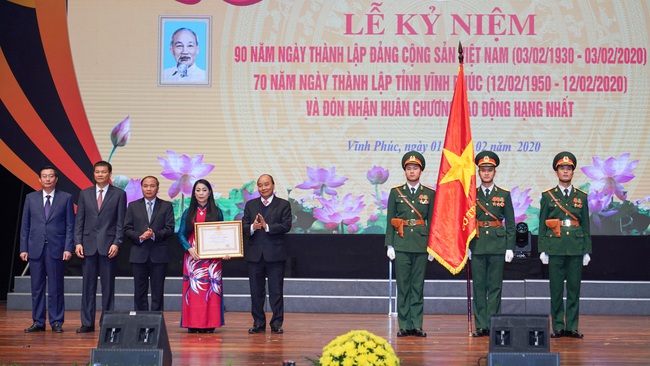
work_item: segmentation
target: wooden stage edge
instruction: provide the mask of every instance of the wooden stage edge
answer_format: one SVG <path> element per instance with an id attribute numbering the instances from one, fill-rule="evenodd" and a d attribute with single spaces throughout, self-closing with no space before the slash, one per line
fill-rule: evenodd
<path id="1" fill-rule="evenodd" d="M 424 315 L 424 329 L 429 335 L 425 338 L 397 338 L 397 317 L 386 314 L 349 314 L 285 313 L 284 334 L 278 335 L 269 333 L 250 335 L 246 332 L 252 323 L 250 314 L 242 312 L 226 312 L 225 325 L 213 334 L 189 334 L 179 327 L 180 312 L 164 312 L 174 365 L 282 365 L 283 360 L 293 360 L 297 366 L 312 364 L 305 357 L 317 358 L 324 346 L 337 336 L 354 329 L 364 329 L 387 339 L 392 345 L 404 365 L 486 365 L 489 349 L 488 338 L 469 338 L 467 316 L 459 315 Z M 584 339 L 550 339 L 550 352 L 560 354 L 560 365 L 650 365 L 650 316 L 600 316 L 590 315 L 580 317 L 580 331 L 586 335 Z M 6 303 L 0 303 L 0 365 L 87 365 L 90 360 L 90 350 L 97 347 L 99 328 L 91 334 L 76 334 L 75 329 L 81 324 L 79 311 L 67 311 L 63 334 L 54 334 L 48 324 L 46 332 L 26 334 L 23 329 L 31 325 L 31 311 L 7 310 Z"/>

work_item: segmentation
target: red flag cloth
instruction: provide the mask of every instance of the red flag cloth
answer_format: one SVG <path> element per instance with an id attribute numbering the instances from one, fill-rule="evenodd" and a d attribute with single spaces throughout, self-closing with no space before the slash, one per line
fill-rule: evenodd
<path id="1" fill-rule="evenodd" d="M 463 268 L 467 259 L 467 249 L 470 241 L 476 234 L 476 175 L 473 144 L 471 133 L 469 112 L 466 88 L 462 62 L 459 67 L 458 77 L 452 101 L 440 165 L 428 245 L 428 252 L 440 263 L 453 274 L 459 273 Z"/>

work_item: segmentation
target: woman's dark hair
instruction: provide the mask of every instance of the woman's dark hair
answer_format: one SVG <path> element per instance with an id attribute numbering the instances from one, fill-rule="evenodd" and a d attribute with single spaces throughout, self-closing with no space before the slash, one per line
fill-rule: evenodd
<path id="1" fill-rule="evenodd" d="M 199 205 L 194 193 L 196 188 L 198 184 L 203 184 L 208 188 L 209 192 L 209 196 L 207 204 L 206 219 L 205 221 L 207 222 L 220 220 L 219 215 L 219 211 L 216 205 L 213 194 L 213 190 L 211 184 L 207 180 L 203 179 L 198 179 L 194 184 L 192 190 L 192 194 L 189 207 L 187 210 L 186 219 L 186 233 L 185 233 L 188 237 L 193 231 L 197 208 Z"/>

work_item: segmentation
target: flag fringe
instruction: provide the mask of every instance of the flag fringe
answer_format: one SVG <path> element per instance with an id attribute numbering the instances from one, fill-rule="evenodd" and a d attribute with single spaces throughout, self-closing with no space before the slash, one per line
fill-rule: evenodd
<path id="1" fill-rule="evenodd" d="M 433 256 L 435 260 L 448 270 L 453 276 L 461 272 L 465 266 L 468 258 L 467 253 L 468 247 L 469 249 L 469 244 L 476 234 L 476 230 L 475 228 L 469 236 L 466 242 L 465 247 L 465 252 L 466 254 L 462 261 L 458 267 L 454 267 L 447 262 L 443 257 L 437 254 L 434 250 L 427 246 L 428 253 Z"/>

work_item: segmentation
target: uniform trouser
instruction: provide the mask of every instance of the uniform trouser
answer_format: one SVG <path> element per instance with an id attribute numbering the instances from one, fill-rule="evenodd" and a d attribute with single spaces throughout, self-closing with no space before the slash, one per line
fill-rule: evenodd
<path id="1" fill-rule="evenodd" d="M 102 300 L 102 310 L 100 320 L 100 327 L 103 321 L 104 312 L 113 310 L 114 303 L 115 275 L 117 264 L 116 258 L 110 258 L 96 253 L 93 255 L 84 257 L 82 264 L 82 282 L 83 286 L 81 304 L 81 323 L 85 326 L 94 327 L 95 323 L 97 281 L 97 277 L 100 277 Z"/>
<path id="2" fill-rule="evenodd" d="M 248 262 L 248 269 L 251 298 L 251 314 L 253 318 L 254 326 L 266 326 L 266 320 L 264 308 L 266 297 L 265 279 L 268 278 L 269 303 L 272 311 L 272 317 L 268 325 L 275 327 L 280 327 L 283 323 L 284 308 L 283 303 L 283 284 L 286 261 L 266 262 L 263 257 L 259 262 Z"/>
<path id="3" fill-rule="evenodd" d="M 134 309 L 137 311 L 150 311 L 148 298 L 149 284 L 151 288 L 151 311 L 164 311 L 164 285 L 167 268 L 167 263 L 154 263 L 149 259 L 144 263 L 131 263 L 134 280 Z"/>
<path id="4" fill-rule="evenodd" d="M 39 326 L 44 326 L 46 319 L 46 302 L 49 315 L 49 322 L 51 325 L 58 324 L 62 325 L 64 321 L 64 263 L 62 257 L 56 258 L 52 258 L 47 243 L 39 259 L 29 259 L 29 263 L 32 293 L 32 315 L 34 323 Z M 47 285 L 47 302 L 45 291 L 46 283 Z"/>
<path id="5" fill-rule="evenodd" d="M 471 262 L 471 269 L 474 295 L 473 293 L 474 305 L 473 310 L 476 328 L 486 329 L 490 329 L 490 316 L 500 313 L 501 306 L 502 286 L 504 263 L 504 255 L 499 254 L 497 255 L 473 255 Z"/>
<path id="6" fill-rule="evenodd" d="M 424 301 L 423 292 L 427 260 L 427 253 L 414 253 L 397 251 L 395 258 L 395 269 L 397 289 L 397 305 L 399 329 L 412 330 L 418 328 L 422 328 L 423 318 L 423 309 Z"/>
<path id="7" fill-rule="evenodd" d="M 551 311 L 553 331 L 567 330 L 571 331 L 578 330 L 579 306 L 581 279 L 583 267 L 583 256 L 557 256 L 549 255 L 549 279 L 551 303 Z M 566 314 L 563 299 L 565 280 L 566 282 Z"/>

